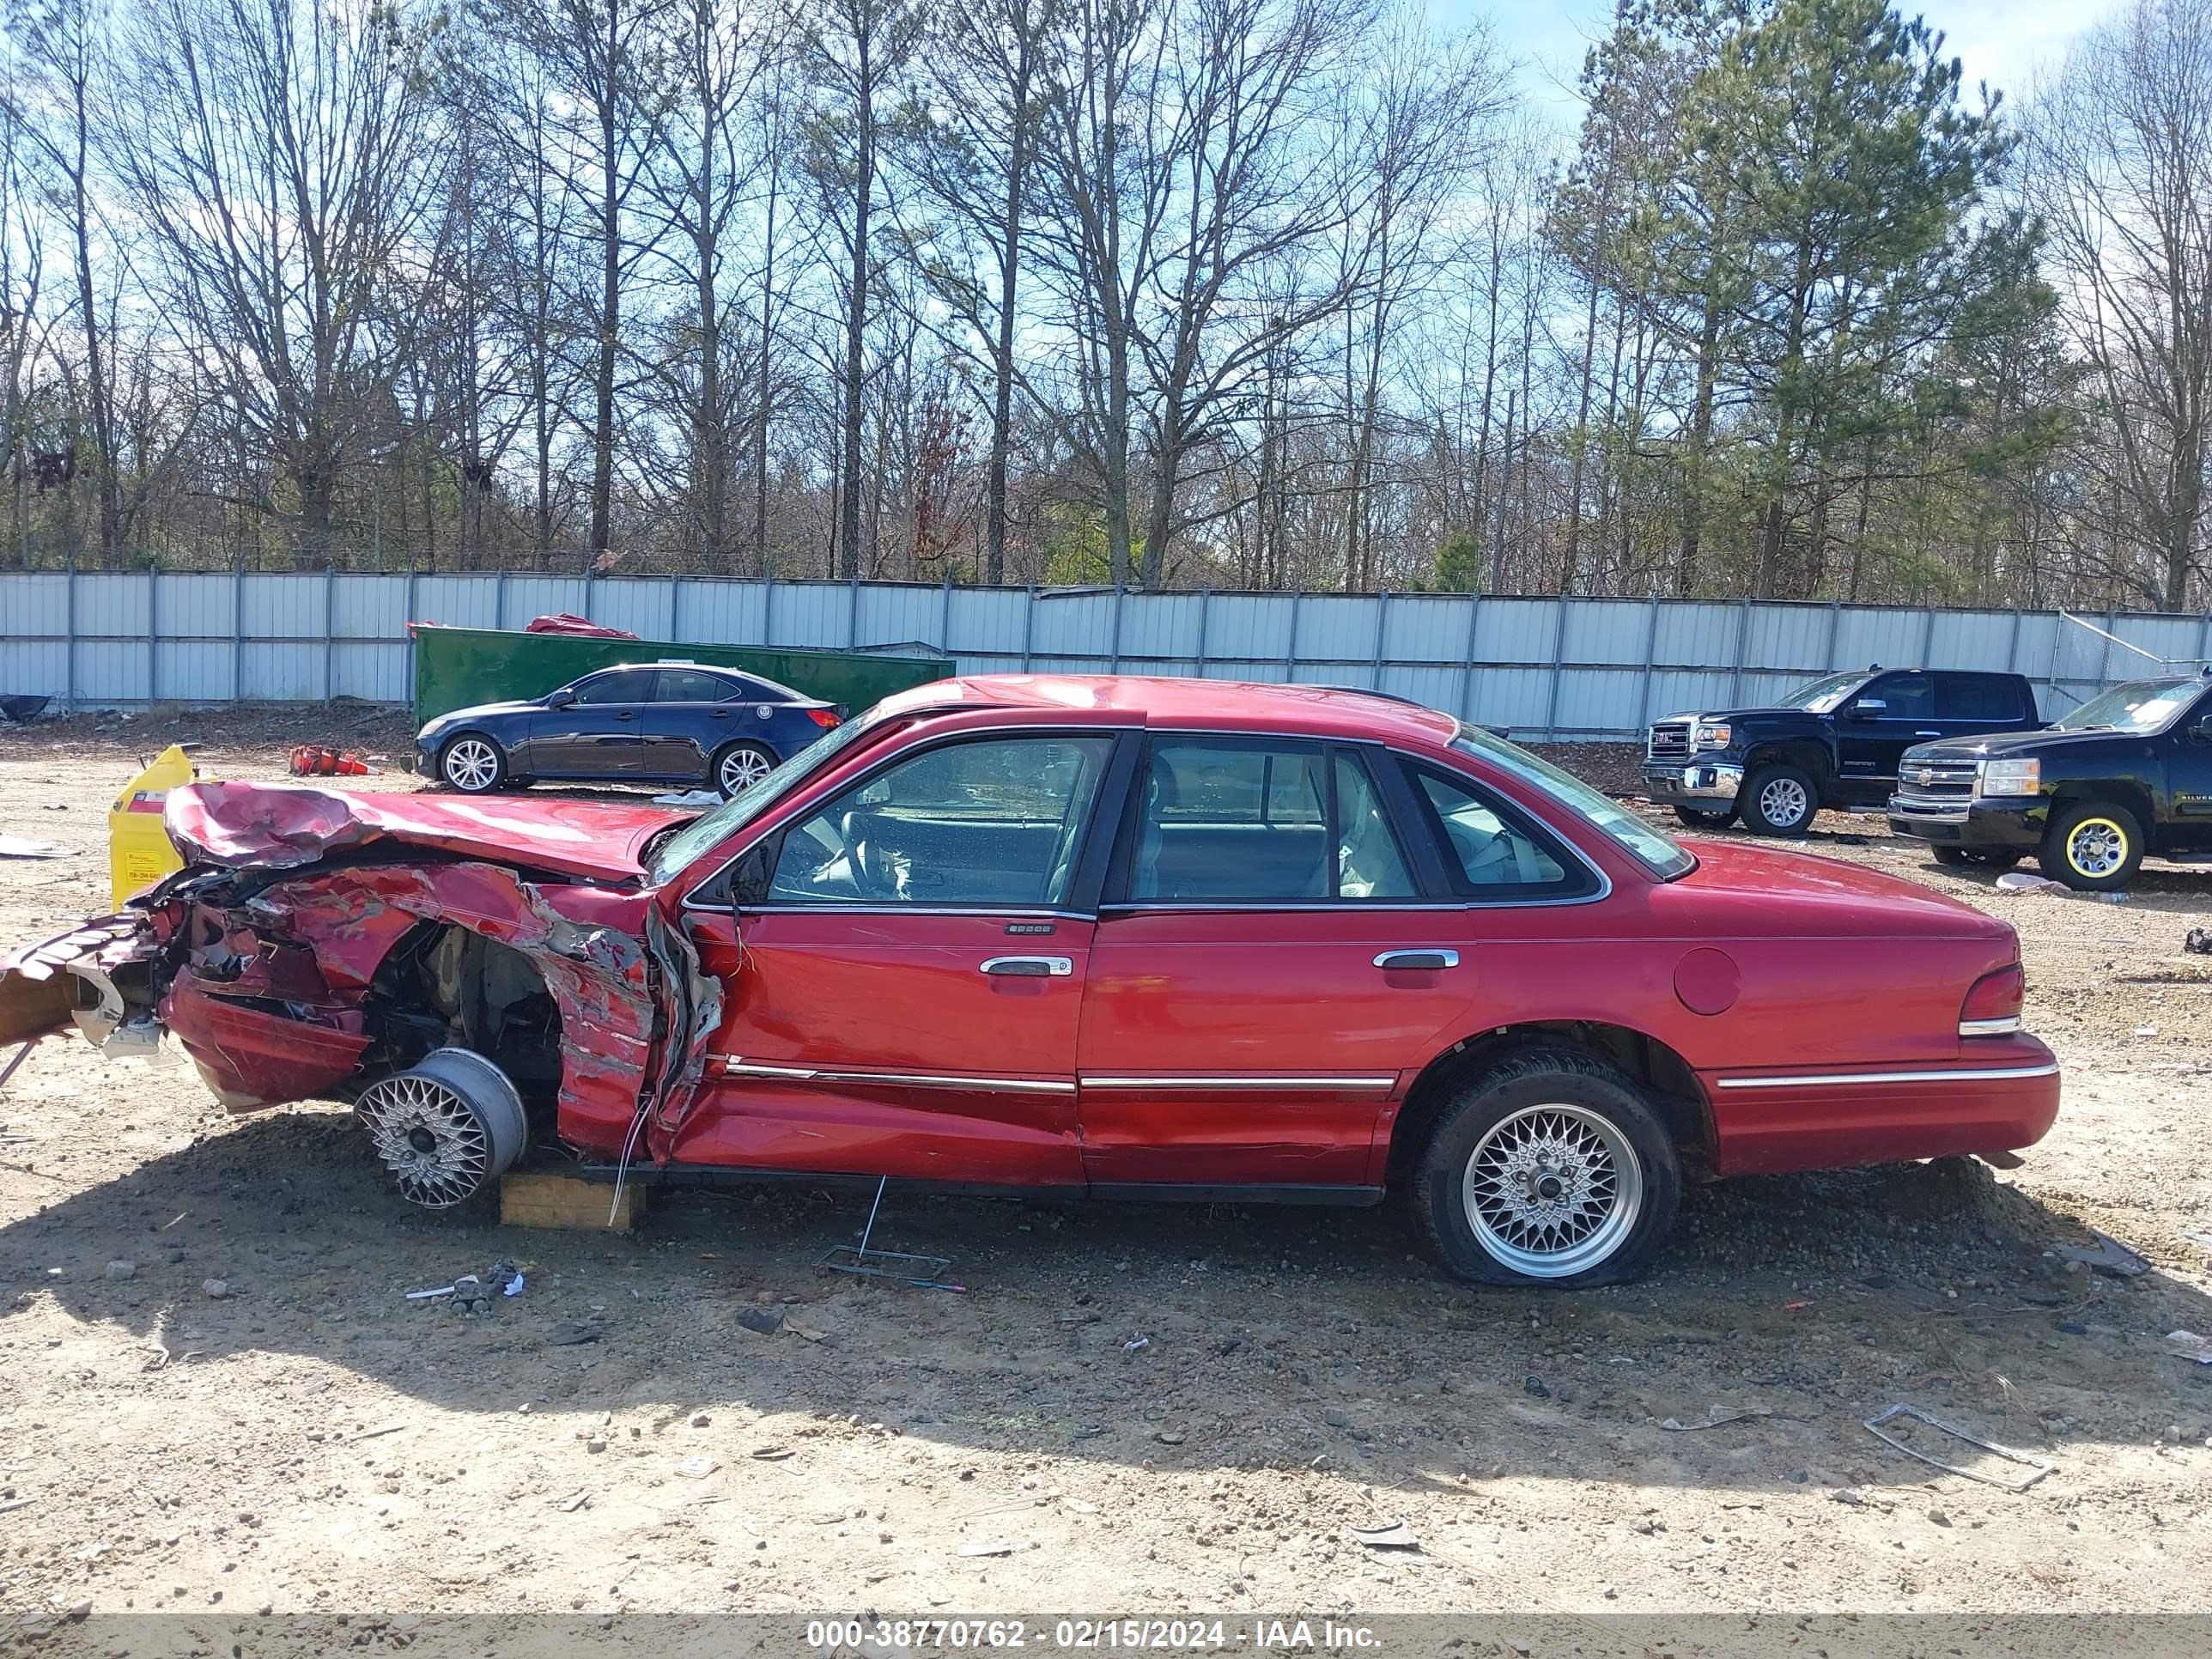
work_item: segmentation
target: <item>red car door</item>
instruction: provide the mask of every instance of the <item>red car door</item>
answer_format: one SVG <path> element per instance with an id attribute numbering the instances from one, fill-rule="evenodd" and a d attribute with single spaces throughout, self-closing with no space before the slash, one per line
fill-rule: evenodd
<path id="1" fill-rule="evenodd" d="M 1372 1187 L 1381 1179 L 1376 1126 L 1384 1109 L 1419 1066 L 1459 1035 L 1473 971 L 1460 963 L 1465 910 L 1426 891 L 1420 851 L 1384 806 L 1388 780 L 1361 747 L 1307 740 L 1157 733 L 1150 744 L 1131 832 L 1120 851 L 1092 948 L 1079 1051 L 1085 1167 L 1097 1185 Z"/>
<path id="2" fill-rule="evenodd" d="M 844 1172 L 951 1182 L 1065 1185 L 1083 1180 L 1076 1126 L 1075 1047 L 1094 925 L 1079 891 L 1097 803 L 1116 745 L 1115 734 L 1095 731 L 969 736 L 906 749 L 769 836 L 759 859 L 761 890 L 735 893 L 730 909 L 690 908 L 689 930 L 706 969 L 721 981 L 724 1000 L 700 1098 L 679 1126 L 669 1154 L 679 1163 Z"/>

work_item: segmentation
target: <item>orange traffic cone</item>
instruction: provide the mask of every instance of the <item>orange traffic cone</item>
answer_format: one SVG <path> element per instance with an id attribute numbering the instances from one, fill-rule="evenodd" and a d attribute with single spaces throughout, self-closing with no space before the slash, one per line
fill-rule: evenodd
<path id="1" fill-rule="evenodd" d="M 362 761 L 356 752 L 340 751 L 315 745 L 301 745 L 295 748 L 290 756 L 290 771 L 295 776 L 324 775 L 367 775 L 379 770 Z"/>

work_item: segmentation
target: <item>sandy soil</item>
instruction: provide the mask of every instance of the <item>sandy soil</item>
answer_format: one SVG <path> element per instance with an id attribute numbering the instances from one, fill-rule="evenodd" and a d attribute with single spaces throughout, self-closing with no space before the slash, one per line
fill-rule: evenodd
<path id="1" fill-rule="evenodd" d="M 0 1607 L 16 1613 L 681 1610 L 2212 1610 L 2212 1370 L 2169 1356 L 2166 1332 L 2212 1333 L 2211 960 L 2182 954 L 2182 934 L 2212 911 L 2212 876 L 2150 873 L 2126 904 L 2007 894 L 1938 869 L 1867 819 L 1826 819 L 1811 846 L 1984 902 L 2023 935 L 2032 1019 L 2067 1067 L 2059 1127 L 2015 1173 L 1957 1164 L 1729 1183 L 1691 1194 L 1678 1242 L 1644 1284 L 1580 1296 L 1479 1291 L 1438 1279 L 1394 1213 L 1060 1206 L 892 1196 L 879 1243 L 951 1257 L 963 1295 L 848 1281 L 815 1265 L 863 1218 L 851 1194 L 793 1189 L 666 1194 L 635 1237 L 533 1232 L 422 1216 L 392 1196 L 343 1112 L 310 1107 L 228 1121 L 185 1067 L 104 1061 L 74 1039 L 40 1047 L 0 1097 Z M 219 773 L 274 775 L 291 742 L 330 736 L 397 754 L 404 727 L 356 711 L 79 721 L 0 733 L 0 832 L 62 842 L 67 858 L 0 861 L 0 941 L 40 937 L 105 906 L 104 809 L 138 755 L 194 735 Z M 1905 1401 L 2057 1466 L 2025 1494 L 1938 1473 L 1885 1448 L 1861 1419 Z M 404 1299 L 506 1256 L 526 1270 L 526 1293 L 473 1319 Z M 2094 1225 L 2144 1251 L 2156 1270 L 2128 1282 L 2067 1270 L 2051 1249 Z M 1370 1550 L 1352 1531 L 1400 1520 L 1419 1550 Z M 781 1334 L 755 1335 L 738 1316 L 763 1302 L 787 1310 Z"/>

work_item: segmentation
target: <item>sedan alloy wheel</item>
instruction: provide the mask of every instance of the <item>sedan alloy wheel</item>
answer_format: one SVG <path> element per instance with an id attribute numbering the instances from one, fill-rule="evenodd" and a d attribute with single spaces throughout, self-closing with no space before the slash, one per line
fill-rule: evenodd
<path id="1" fill-rule="evenodd" d="M 503 758 L 498 748 L 488 738 L 466 735 L 447 744 L 440 767 L 446 781 L 457 790 L 471 793 L 486 793 L 496 787 L 503 770 Z"/>
<path id="2" fill-rule="evenodd" d="M 717 767 L 716 785 L 726 799 L 765 777 L 777 763 L 767 750 L 747 743 L 731 746 L 721 756 Z"/>

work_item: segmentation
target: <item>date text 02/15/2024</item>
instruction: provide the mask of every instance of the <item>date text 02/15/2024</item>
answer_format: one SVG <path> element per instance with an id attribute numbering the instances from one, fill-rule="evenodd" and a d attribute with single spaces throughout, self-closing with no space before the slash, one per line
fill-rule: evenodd
<path id="1" fill-rule="evenodd" d="M 836 1652 L 872 1645 L 902 1650 L 919 1649 L 1170 1651 L 1373 1651 L 1380 1645 L 1375 1631 L 1363 1625 L 1291 1618 L 1255 1620 L 1249 1622 L 1192 1618 L 1062 1619 L 1048 1623 L 1016 1619 L 852 1619 L 809 1620 L 805 1638 L 810 1649 Z"/>

